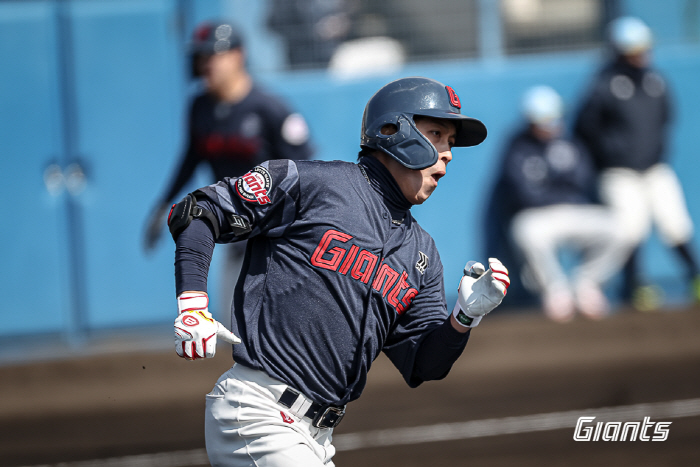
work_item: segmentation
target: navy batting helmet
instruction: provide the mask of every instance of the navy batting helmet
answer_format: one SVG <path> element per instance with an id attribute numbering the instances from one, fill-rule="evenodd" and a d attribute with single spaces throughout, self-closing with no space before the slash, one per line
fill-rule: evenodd
<path id="1" fill-rule="evenodd" d="M 455 124 L 456 130 L 455 146 L 461 147 L 478 145 L 486 138 L 487 130 L 482 121 L 460 114 L 461 103 L 456 93 L 452 88 L 434 80 L 422 77 L 410 77 L 396 80 L 384 86 L 371 97 L 366 106 L 362 121 L 361 146 L 382 151 L 395 159 L 407 168 L 418 170 L 431 166 L 438 161 L 438 152 L 431 142 L 418 130 L 414 121 L 413 116 L 423 116 L 450 120 Z M 381 134 L 381 128 L 388 124 L 396 125 L 398 131 L 391 135 Z"/>
<path id="2" fill-rule="evenodd" d="M 197 27 L 193 33 L 190 48 L 192 71 L 193 77 L 199 77 L 198 61 L 200 57 L 212 55 L 243 47 L 243 38 L 241 33 L 232 23 L 224 21 L 209 21 L 201 24 Z"/>

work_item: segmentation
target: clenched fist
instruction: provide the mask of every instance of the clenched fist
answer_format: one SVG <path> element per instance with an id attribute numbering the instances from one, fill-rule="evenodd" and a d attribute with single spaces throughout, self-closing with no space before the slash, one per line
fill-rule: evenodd
<path id="1" fill-rule="evenodd" d="M 174 323 L 175 339 L 175 348 L 178 355 L 188 360 L 205 358 L 215 357 L 217 337 L 231 344 L 237 344 L 242 341 L 227 329 L 220 322 L 216 321 L 208 311 L 208 296 L 202 292 L 184 292 L 178 298 L 178 304 L 179 314 Z"/>
<path id="2" fill-rule="evenodd" d="M 483 264 L 473 261 L 468 262 L 464 270 L 464 275 L 459 283 L 458 298 L 452 313 L 459 324 L 465 327 L 474 327 L 478 325 L 482 317 L 486 315 L 501 303 L 507 291 L 510 282 L 508 271 L 502 263 L 496 258 L 489 258 L 489 268 L 487 272 Z"/>

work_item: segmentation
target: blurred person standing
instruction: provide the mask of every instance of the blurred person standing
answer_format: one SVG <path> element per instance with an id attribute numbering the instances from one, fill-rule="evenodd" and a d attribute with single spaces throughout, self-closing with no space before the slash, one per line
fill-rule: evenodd
<path id="1" fill-rule="evenodd" d="M 224 21 L 202 23 L 193 33 L 190 53 L 192 78 L 202 78 L 204 90 L 195 96 L 190 105 L 188 120 L 188 132 L 184 154 L 164 193 L 158 200 L 147 223 L 143 247 L 148 252 L 155 248 L 164 232 L 166 216 L 172 202 L 193 176 L 197 168 L 203 163 L 210 167 L 214 180 L 243 175 L 255 166 L 269 159 L 305 160 L 313 157 L 307 124 L 300 114 L 292 112 L 280 98 L 270 94 L 255 83 L 247 69 L 242 35 L 232 23 Z M 223 279 L 226 283 L 235 282 L 242 260 L 245 247 L 244 243 L 229 247 Z M 223 310 L 229 310 L 230 302 L 221 304 Z"/>
<path id="2" fill-rule="evenodd" d="M 625 294 L 636 308 L 643 310 L 655 309 L 659 304 L 660 298 L 643 280 L 638 261 L 640 246 L 650 234 L 653 224 L 657 227 L 662 241 L 676 252 L 686 267 L 686 275 L 695 300 L 700 299 L 700 269 L 692 246 L 693 226 L 679 180 L 668 162 L 667 141 L 672 115 L 671 99 L 667 82 L 651 64 L 652 32 L 644 22 L 634 17 L 620 17 L 610 22 L 608 30 L 613 57 L 598 73 L 585 96 L 575 122 L 575 132 L 589 148 L 599 171 L 600 200 L 613 209 L 629 260 L 626 267 Z"/>
<path id="3" fill-rule="evenodd" d="M 514 255 L 519 257 L 525 284 L 538 296 L 546 316 L 558 322 L 566 322 L 573 319 L 577 310 L 588 318 L 601 319 L 609 313 L 610 305 L 603 289 L 605 282 L 617 272 L 624 258 L 619 253 L 619 246 L 616 242 L 616 231 L 610 210 L 594 202 L 595 174 L 590 156 L 582 145 L 564 133 L 563 116 L 564 110 L 561 96 L 550 86 L 536 86 L 527 90 L 522 99 L 523 127 L 514 133 L 505 147 L 491 205 L 499 209 L 497 213 L 510 240 Z M 576 255 L 575 264 L 571 266 L 562 261 L 566 251 Z"/>

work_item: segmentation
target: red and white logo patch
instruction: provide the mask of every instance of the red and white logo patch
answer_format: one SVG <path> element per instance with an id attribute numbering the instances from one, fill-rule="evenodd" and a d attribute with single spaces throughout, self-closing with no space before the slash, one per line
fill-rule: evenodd
<path id="1" fill-rule="evenodd" d="M 262 205 L 270 203 L 271 201 L 268 195 L 271 187 L 271 177 L 268 171 L 263 167 L 257 166 L 237 180 L 236 185 L 236 190 L 239 196 L 244 200 L 250 202 L 257 203 Z"/>
<path id="2" fill-rule="evenodd" d="M 283 422 L 290 424 L 294 423 L 294 419 L 293 419 L 286 414 L 282 411 L 280 411 L 280 412 Z"/>
<path id="3" fill-rule="evenodd" d="M 184 316 L 182 320 L 183 324 L 187 326 L 193 327 L 199 325 L 199 320 L 198 322 L 197 318 L 190 314 L 191 315 Z"/>
<path id="4" fill-rule="evenodd" d="M 457 108 L 461 108 L 461 103 L 457 94 L 450 86 L 446 86 L 446 87 L 451 105 Z"/>

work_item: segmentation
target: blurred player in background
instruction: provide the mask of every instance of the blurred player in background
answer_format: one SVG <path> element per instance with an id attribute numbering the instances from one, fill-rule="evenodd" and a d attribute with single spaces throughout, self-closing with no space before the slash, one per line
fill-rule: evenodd
<path id="1" fill-rule="evenodd" d="M 345 413 L 345 405 L 362 394 L 371 364 L 383 350 L 411 387 L 445 377 L 466 346 L 472 328 L 502 301 L 509 283 L 508 272 L 499 260 L 490 257 L 488 267 L 470 260 L 459 283 L 457 303 L 450 310 L 446 303 L 441 260 L 432 237 L 412 217 L 410 207 L 426 202 L 446 174 L 453 147 L 479 145 L 487 135 L 484 123 L 461 114 L 459 98 L 453 89 L 431 79 L 416 77 L 396 80 L 383 87 L 368 100 L 363 119 L 358 163 L 278 160 L 265 162 L 239 178 L 229 178 L 198 190 L 173 207 L 168 224 L 176 240 L 175 267 L 179 315 L 175 320 L 176 352 L 189 360 L 214 356 L 217 336 L 233 344 L 234 366 L 221 377 L 208 397 L 205 424 L 207 450 L 212 466 L 333 466 L 332 432 Z M 235 289 L 232 334 L 208 314 L 207 269 L 216 243 L 248 240 L 243 269 Z"/>
<path id="2" fill-rule="evenodd" d="M 524 281 L 539 298 L 546 315 L 555 321 L 564 322 L 571 320 L 577 310 L 589 318 L 601 319 L 609 312 L 610 306 L 603 290 L 604 283 L 618 271 L 624 259 L 615 240 L 616 230 L 610 210 L 594 202 L 595 174 L 590 157 L 583 146 L 565 134 L 563 121 L 564 111 L 562 99 L 554 89 L 548 86 L 535 86 L 523 95 L 522 108 L 525 125 L 513 135 L 506 147 L 499 165 L 500 171 L 496 184 L 494 208 L 500 209 L 496 216 L 503 219 L 504 227 L 522 264 Z M 566 257 L 575 255 L 573 268 L 562 264 L 562 252 L 570 252 Z"/>
<path id="3" fill-rule="evenodd" d="M 164 230 L 165 217 L 172 202 L 193 176 L 197 167 L 204 163 L 210 167 L 215 181 L 230 176 L 240 176 L 256 165 L 270 159 L 308 160 L 312 155 L 307 124 L 300 114 L 291 112 L 282 100 L 268 93 L 255 83 L 247 70 L 243 39 L 237 28 L 231 22 L 207 22 L 200 25 L 193 34 L 190 54 L 192 77 L 202 79 L 205 89 L 194 98 L 189 109 L 188 133 L 184 155 L 164 193 L 158 201 L 147 224 L 144 246 L 147 252 L 155 248 Z M 227 283 L 235 282 L 240 266 L 245 244 L 229 247 L 223 280 Z M 222 304 L 222 310 L 230 309 L 230 296 Z"/>
<path id="4" fill-rule="evenodd" d="M 651 64 L 652 33 L 648 26 L 636 17 L 620 17 L 609 24 L 609 37 L 614 57 L 597 75 L 584 99 L 575 123 L 575 131 L 587 145 L 594 158 L 600 174 L 600 199 L 614 210 L 620 232 L 623 236 L 625 250 L 631 255 L 626 271 L 626 293 L 638 309 L 648 310 L 659 306 L 660 300 L 641 278 L 638 255 L 639 247 L 651 233 L 652 223 L 656 226 L 664 243 L 675 250 L 686 267 L 686 273 L 695 301 L 700 298 L 700 269 L 692 246 L 693 226 L 679 180 L 667 160 L 667 142 L 672 113 L 668 83 Z"/>

